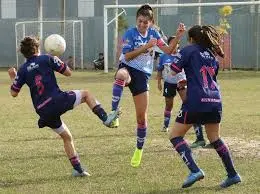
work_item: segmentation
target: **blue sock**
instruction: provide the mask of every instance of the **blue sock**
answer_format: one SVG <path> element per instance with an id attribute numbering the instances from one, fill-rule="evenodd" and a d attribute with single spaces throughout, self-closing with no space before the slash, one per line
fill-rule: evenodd
<path id="1" fill-rule="evenodd" d="M 204 139 L 202 128 L 202 125 L 196 124 L 194 124 L 193 127 L 195 131 L 198 142 L 199 141 L 205 140 Z"/>
<path id="2" fill-rule="evenodd" d="M 116 110 L 118 107 L 123 91 L 124 85 L 125 87 L 125 82 L 124 80 L 116 79 L 115 80 L 115 81 L 113 85 L 112 98 L 112 110 Z"/>
<path id="3" fill-rule="evenodd" d="M 234 168 L 233 161 L 232 161 L 230 153 L 228 148 L 225 144 L 221 139 L 216 140 L 215 142 L 211 143 L 214 147 L 218 154 L 221 158 L 226 170 L 228 174 L 228 177 L 234 177 L 237 173 Z"/>
<path id="4" fill-rule="evenodd" d="M 99 118 L 99 119 L 103 121 L 103 122 L 107 120 L 107 114 L 103 108 L 102 108 L 100 104 L 97 105 L 92 109 L 93 113 L 97 115 Z"/>
<path id="5" fill-rule="evenodd" d="M 82 167 L 81 166 L 79 156 L 78 157 L 77 155 L 69 159 L 71 163 L 71 164 L 75 170 L 79 172 L 80 173 L 84 172 L 83 171 Z"/>
<path id="6" fill-rule="evenodd" d="M 137 147 L 138 149 L 142 149 L 145 141 L 147 126 L 146 124 L 138 124 L 137 131 Z"/>
<path id="7" fill-rule="evenodd" d="M 168 128 L 171 117 L 171 111 L 165 109 L 164 114 L 164 126 Z"/>
<path id="8" fill-rule="evenodd" d="M 193 158 L 191 150 L 186 142 L 183 138 L 184 137 L 175 137 L 170 140 L 176 150 L 180 155 L 184 162 L 190 170 L 191 172 L 195 173 L 200 171 L 200 170 L 197 165 Z"/>

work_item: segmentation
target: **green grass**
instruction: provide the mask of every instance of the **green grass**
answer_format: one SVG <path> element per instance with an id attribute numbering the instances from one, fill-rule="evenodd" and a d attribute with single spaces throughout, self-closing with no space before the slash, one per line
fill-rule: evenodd
<path id="1" fill-rule="evenodd" d="M 149 193 L 153 194 L 180 193 L 260 193 L 260 92 L 260 72 L 244 72 L 240 71 L 226 72 L 220 72 L 219 79 L 221 86 L 224 105 L 222 128 L 221 134 L 230 147 L 236 167 L 243 180 L 242 184 L 223 190 L 219 189 L 218 185 L 225 177 L 225 172 L 220 160 L 214 150 L 195 149 L 194 155 L 199 165 L 206 173 L 206 178 L 190 188 L 184 190 L 180 188 L 188 172 L 180 158 L 172 149 L 166 133 L 160 133 L 163 120 L 164 100 L 162 96 L 157 90 L 156 82 L 153 77 L 150 83 L 149 129 L 141 167 L 134 170 L 130 165 L 130 160 L 135 147 L 135 129 L 136 125 L 134 105 L 128 88 L 125 89 L 121 103 L 122 111 L 120 127 L 116 129 L 111 129 L 104 127 L 95 115 L 83 104 L 72 111 L 67 112 L 62 118 L 70 129 L 74 137 L 76 147 L 81 157 L 82 163 L 87 166 L 92 176 L 88 178 L 71 178 L 71 166 L 63 151 L 62 141 L 50 129 L 37 129 L 37 123 L 38 117 L 33 109 L 27 86 L 24 87 L 17 98 L 12 98 L 9 93 L 10 82 L 5 71 L 0 74 L 0 101 L 1 105 L 0 124 L 0 193 L 125 193 Z M 103 105 L 106 110 L 110 110 L 111 98 L 111 90 L 114 73 L 105 74 L 98 72 L 76 72 L 69 78 L 58 76 L 58 81 L 63 90 L 78 89 L 89 89 Z M 173 123 L 180 106 L 180 100 L 178 96 L 175 104 L 172 119 Z M 196 138 L 192 129 L 185 138 L 190 142 Z"/>

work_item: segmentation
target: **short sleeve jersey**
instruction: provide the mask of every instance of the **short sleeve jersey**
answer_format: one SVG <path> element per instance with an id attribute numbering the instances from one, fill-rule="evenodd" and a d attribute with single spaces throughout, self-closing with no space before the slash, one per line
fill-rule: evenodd
<path id="1" fill-rule="evenodd" d="M 153 28 L 149 28 L 145 36 L 139 33 L 138 29 L 135 27 L 127 30 L 123 36 L 123 45 L 122 52 L 120 57 L 120 61 L 131 67 L 151 75 L 153 70 L 154 50 L 154 48 L 152 48 L 148 49 L 146 53 L 141 54 L 135 58 L 128 61 L 125 60 L 125 54 L 129 52 L 133 51 L 141 46 L 142 46 L 148 43 L 151 38 L 156 38 L 157 40 L 157 46 L 159 47 L 165 45 L 164 41 L 161 37 L 158 31 Z"/>
<path id="2" fill-rule="evenodd" d="M 173 72 L 171 68 L 172 63 L 176 62 L 177 59 L 178 61 L 178 54 L 173 54 L 169 55 L 167 54 L 163 54 L 160 56 L 159 63 L 157 69 L 157 71 L 162 71 L 162 75 L 164 82 L 170 83 L 173 84 L 177 84 L 178 78 L 177 80 L 177 75 L 173 75 Z M 178 79 L 186 79 L 185 73 L 183 72 L 182 72 L 178 74 L 178 76 L 182 77 Z"/>
<path id="3" fill-rule="evenodd" d="M 46 55 L 38 55 L 40 56 L 35 56 L 28 58 L 26 62 L 22 64 L 17 73 L 17 75 L 11 87 L 12 90 L 19 92 L 23 85 L 25 84 L 29 87 L 32 101 L 35 109 L 40 105 L 53 96 L 60 92 L 59 85 L 58 87 L 54 71 L 56 71 L 62 74 L 66 69 L 67 67 L 58 57 Z"/>
<path id="4" fill-rule="evenodd" d="M 222 103 L 221 96 L 218 83 L 217 84 L 216 76 L 219 68 L 219 64 L 215 57 L 211 51 L 196 44 L 191 45 L 187 46 L 181 50 L 177 60 L 171 65 L 171 69 L 177 73 L 182 71 L 184 69 L 187 79 L 187 98 L 182 107 L 184 111 L 197 112 L 207 112 L 222 111 Z"/>

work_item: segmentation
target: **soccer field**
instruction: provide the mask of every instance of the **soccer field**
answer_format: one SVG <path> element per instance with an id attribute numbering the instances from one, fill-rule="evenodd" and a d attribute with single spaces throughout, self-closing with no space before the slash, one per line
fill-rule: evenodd
<path id="1" fill-rule="evenodd" d="M 206 174 L 205 179 L 196 183 L 188 189 L 181 189 L 181 185 L 188 174 L 188 170 L 177 153 L 172 148 L 166 133 L 160 132 L 163 121 L 164 99 L 157 89 L 157 82 L 153 76 L 150 82 L 150 102 L 148 116 L 148 136 L 145 144 L 143 158 L 140 168 L 135 169 L 130 166 L 130 162 L 136 143 L 135 129 L 136 125 L 134 104 L 128 88 L 125 89 L 121 103 L 122 111 L 119 128 L 115 129 L 106 128 L 84 103 L 74 110 L 68 112 L 62 117 L 74 136 L 74 143 L 80 155 L 81 161 L 89 170 L 91 177 L 75 178 L 71 176 L 72 167 L 63 150 L 63 142 L 56 134 L 47 128 L 38 129 L 37 124 L 38 117 L 34 111 L 27 86 L 24 86 L 17 98 L 12 98 L 9 93 L 10 81 L 6 71 L 0 71 L 0 111 L 0 193 L 125 193 L 146 193 L 155 194 L 178 193 L 203 193 L 207 194 L 214 193 L 260 193 L 260 72 L 240 71 L 220 72 L 219 79 L 223 100 L 223 117 L 221 135 L 229 146 L 234 160 L 235 165 L 242 178 L 242 183 L 223 190 L 218 185 L 225 177 L 225 171 L 214 149 L 194 149 L 194 155 L 199 165 Z M 104 74 L 100 72 L 73 72 L 72 77 L 66 78 L 58 74 L 57 78 L 62 90 L 87 89 L 92 92 L 103 105 L 106 110 L 110 110 L 111 104 L 111 93 L 114 73 Z M 180 98 L 178 97 L 174 106 L 171 123 L 173 123 L 180 106 Z M 196 139 L 192 128 L 185 138 L 190 142 Z"/>

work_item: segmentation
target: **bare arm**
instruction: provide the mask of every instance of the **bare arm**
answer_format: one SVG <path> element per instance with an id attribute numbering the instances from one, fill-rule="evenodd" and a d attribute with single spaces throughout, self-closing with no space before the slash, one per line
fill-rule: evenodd
<path id="1" fill-rule="evenodd" d="M 64 70 L 63 75 L 68 77 L 72 75 L 72 73 L 71 69 L 67 66 L 65 72 Z"/>
<path id="2" fill-rule="evenodd" d="M 186 31 L 186 28 L 184 24 L 182 23 L 180 23 L 176 32 L 176 37 L 171 41 L 169 46 L 167 45 L 166 45 L 159 47 L 164 53 L 169 54 L 170 54 L 176 49 L 177 45 Z"/>
<path id="3" fill-rule="evenodd" d="M 17 74 L 16 69 L 12 67 L 12 68 L 9 69 L 8 72 L 10 78 L 12 82 L 13 82 Z M 10 92 L 11 96 L 16 97 L 18 96 L 18 92 L 15 91 L 11 89 L 10 88 Z"/>

